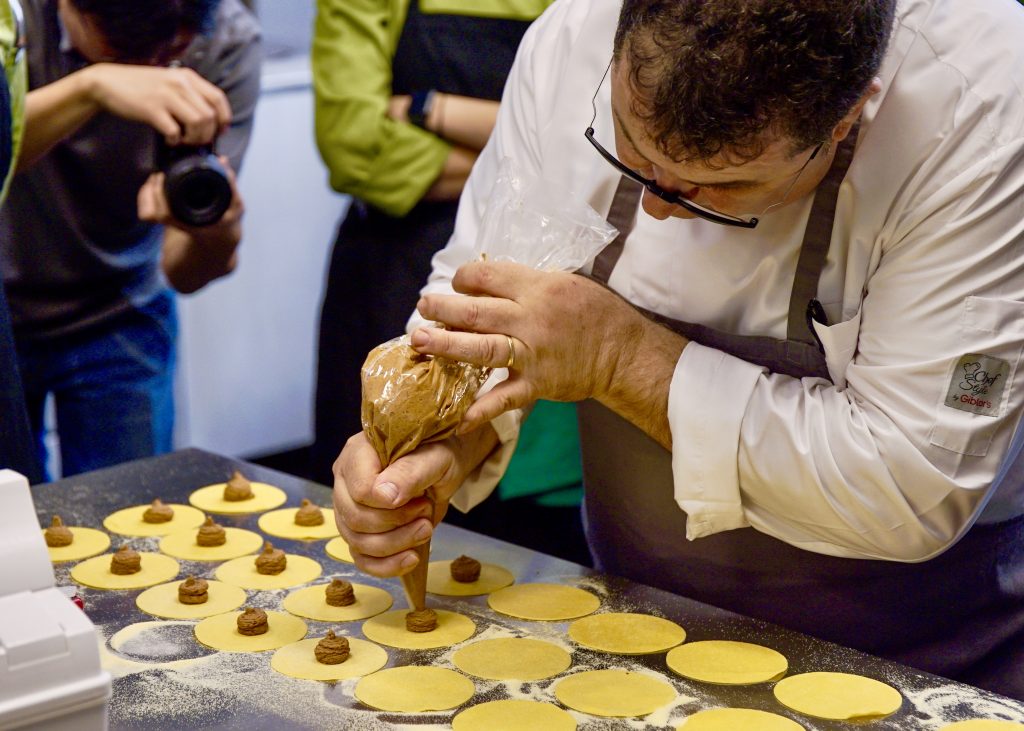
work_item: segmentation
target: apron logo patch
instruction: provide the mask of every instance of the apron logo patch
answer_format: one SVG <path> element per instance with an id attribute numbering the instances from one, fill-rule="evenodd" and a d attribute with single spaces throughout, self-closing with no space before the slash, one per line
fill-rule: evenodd
<path id="1" fill-rule="evenodd" d="M 945 401 L 946 406 L 963 411 L 989 416 L 998 416 L 1004 388 L 1008 378 L 1010 367 L 1007 361 L 987 355 L 977 354 L 967 354 L 960 358 L 954 369 Z"/>

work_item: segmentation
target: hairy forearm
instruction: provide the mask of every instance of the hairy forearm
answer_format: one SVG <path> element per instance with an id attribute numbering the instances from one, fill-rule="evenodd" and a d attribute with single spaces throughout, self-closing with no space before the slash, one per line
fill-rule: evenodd
<path id="1" fill-rule="evenodd" d="M 184 294 L 193 293 L 212 281 L 231 273 L 237 264 L 236 250 L 241 238 L 241 225 L 238 220 L 229 225 L 212 227 L 210 231 L 200 235 L 192 234 L 172 226 L 165 226 L 161 265 L 165 275 L 173 288 Z"/>
<path id="2" fill-rule="evenodd" d="M 672 439 L 668 416 L 668 400 L 670 386 L 677 362 L 689 340 L 636 313 L 639 319 L 622 331 L 624 339 L 609 338 L 604 346 L 608 351 L 605 357 L 613 364 L 609 369 L 611 376 L 597 395 L 597 400 L 628 420 L 671 452 Z"/>
<path id="3" fill-rule="evenodd" d="M 100 107 L 93 95 L 92 67 L 87 67 L 52 83 L 29 92 L 26 96 L 24 129 L 18 163 L 19 170 L 27 169 L 60 141 L 73 133 L 98 112 Z"/>

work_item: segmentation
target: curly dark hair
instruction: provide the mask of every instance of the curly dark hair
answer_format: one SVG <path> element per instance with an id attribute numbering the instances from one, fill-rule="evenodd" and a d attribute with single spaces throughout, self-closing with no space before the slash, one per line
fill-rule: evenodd
<path id="1" fill-rule="evenodd" d="M 211 31 L 220 0 L 69 0 L 75 9 L 92 19 L 107 45 L 115 52 L 119 61 L 146 63 L 167 51 L 182 32 L 190 36 Z"/>
<path id="2" fill-rule="evenodd" d="M 632 108 L 664 156 L 676 161 L 707 161 L 719 155 L 733 163 L 748 161 L 763 153 L 769 137 L 776 134 L 792 141 L 791 155 L 827 140 L 836 124 L 846 115 L 869 86 L 882 61 L 893 24 L 895 0 L 624 0 L 614 41 L 614 60 L 628 62 L 630 86 L 635 94 Z"/>

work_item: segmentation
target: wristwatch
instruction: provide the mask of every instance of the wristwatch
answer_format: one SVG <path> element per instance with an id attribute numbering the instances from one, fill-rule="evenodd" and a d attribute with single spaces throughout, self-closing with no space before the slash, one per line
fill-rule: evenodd
<path id="1" fill-rule="evenodd" d="M 432 89 L 428 90 L 414 92 L 411 96 L 411 101 L 407 115 L 410 122 L 415 125 L 426 130 L 426 121 L 436 97 L 437 92 Z"/>

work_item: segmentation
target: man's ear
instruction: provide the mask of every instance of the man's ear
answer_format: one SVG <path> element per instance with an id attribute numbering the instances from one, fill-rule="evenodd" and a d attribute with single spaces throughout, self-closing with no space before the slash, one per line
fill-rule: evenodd
<path id="1" fill-rule="evenodd" d="M 834 127 L 831 138 L 832 144 L 837 144 L 847 137 L 854 124 L 859 117 L 865 105 L 870 98 L 881 91 L 882 87 L 882 81 L 876 76 L 865 91 L 843 119 Z"/>

